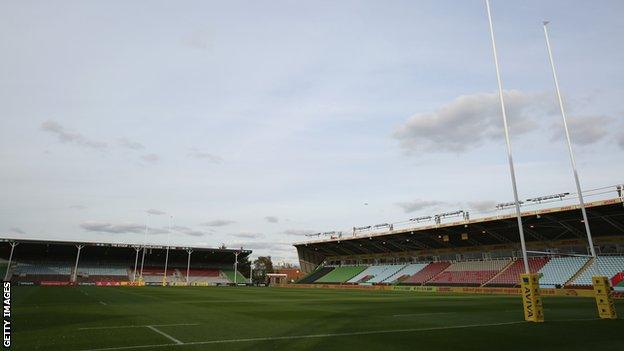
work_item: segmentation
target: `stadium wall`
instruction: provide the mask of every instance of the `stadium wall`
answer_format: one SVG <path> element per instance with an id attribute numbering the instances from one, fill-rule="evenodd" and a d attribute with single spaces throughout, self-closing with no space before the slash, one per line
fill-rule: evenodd
<path id="1" fill-rule="evenodd" d="M 348 285 L 326 284 L 279 284 L 275 287 L 282 288 L 336 289 L 359 290 L 408 291 L 419 293 L 442 293 L 465 294 L 488 295 L 520 295 L 520 288 L 499 288 L 477 287 L 449 287 L 427 286 L 396 286 L 374 285 Z M 594 292 L 590 289 L 578 289 L 568 288 L 564 289 L 542 288 L 540 289 L 542 296 L 580 297 L 594 298 Z M 620 292 L 613 292 L 613 298 L 618 299 L 624 299 L 624 293 Z"/>

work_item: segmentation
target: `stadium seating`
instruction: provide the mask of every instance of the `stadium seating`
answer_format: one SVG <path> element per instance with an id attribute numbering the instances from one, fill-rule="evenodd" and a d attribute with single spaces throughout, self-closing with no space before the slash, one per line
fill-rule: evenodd
<path id="1" fill-rule="evenodd" d="M 79 266 L 76 273 L 77 282 L 116 282 L 129 281 L 129 270 L 127 267 L 113 266 L 115 265 L 107 266 L 101 266 L 88 265 L 84 266 Z"/>
<path id="2" fill-rule="evenodd" d="M 413 275 L 402 281 L 402 283 L 409 284 L 423 284 L 431 279 L 447 268 L 451 264 L 448 262 L 432 262 L 422 269 Z"/>
<path id="3" fill-rule="evenodd" d="M 318 283 L 343 283 L 347 281 L 363 271 L 367 268 L 364 266 L 344 266 L 340 267 L 337 267 L 322 277 L 315 281 Z"/>
<path id="4" fill-rule="evenodd" d="M 524 262 L 523 258 L 516 260 L 503 271 L 496 276 L 485 285 L 490 286 L 499 286 L 497 287 L 514 286 L 519 285 L 519 274 L 525 273 Z M 529 267 L 531 273 L 535 273 L 539 271 L 550 259 L 546 257 L 533 257 L 528 259 Z"/>
<path id="5" fill-rule="evenodd" d="M 143 274 L 142 278 L 145 283 L 162 283 L 164 275 L 164 268 L 154 267 L 143 267 Z M 169 281 L 174 281 L 175 269 L 168 269 L 167 274 L 168 278 L 166 279 Z"/>
<path id="6" fill-rule="evenodd" d="M 333 267 L 320 267 L 308 275 L 300 279 L 297 283 L 304 284 L 310 284 L 314 282 L 325 275 L 330 272 L 335 268 Z"/>
<path id="7" fill-rule="evenodd" d="M 12 271 L 13 275 L 23 276 L 32 275 L 64 275 L 69 276 L 73 268 L 70 262 L 38 262 L 34 263 L 19 263 L 14 266 Z"/>
<path id="8" fill-rule="evenodd" d="M 611 278 L 611 283 L 613 287 L 615 287 L 624 286 L 624 272 L 620 272 Z"/>
<path id="9" fill-rule="evenodd" d="M 417 273 L 427 266 L 429 263 L 417 263 L 415 264 L 409 264 L 405 266 L 400 270 L 396 272 L 388 277 L 382 282 L 386 283 L 391 283 L 400 282 Z"/>
<path id="10" fill-rule="evenodd" d="M 426 284 L 437 285 L 450 285 L 473 286 L 480 286 L 489 280 L 493 277 L 510 263 L 510 260 L 489 260 L 487 261 L 472 261 L 456 262 L 447 267 L 445 270 L 433 278 Z"/>
<path id="11" fill-rule="evenodd" d="M 236 272 L 236 276 L 234 270 L 222 270 L 223 274 L 224 274 L 226 279 L 230 281 L 228 282 L 234 283 L 235 281 L 235 275 L 236 277 L 236 283 L 244 283 L 248 281 L 248 279 L 243 276 L 239 271 Z"/>
<path id="12" fill-rule="evenodd" d="M 624 272 L 624 256 L 599 256 L 588 265 L 585 268 L 570 284 L 574 286 L 588 286 L 592 285 L 592 276 L 597 275 L 602 275 L 607 276 L 610 280 L 620 273 Z"/>
<path id="13" fill-rule="evenodd" d="M 576 257 L 573 256 L 569 257 L 555 257 L 550 259 L 539 271 L 541 275 L 540 282 L 540 287 L 553 287 L 562 286 L 572 278 L 587 262 L 589 258 L 583 257 Z"/>
<path id="14" fill-rule="evenodd" d="M 382 265 L 373 265 L 367 267 L 364 270 L 347 281 L 347 283 L 362 283 L 367 282 L 374 277 L 379 274 L 383 272 L 388 266 Z"/>
<path id="15" fill-rule="evenodd" d="M 388 278 L 393 275 L 405 268 L 405 265 L 386 265 L 384 270 L 380 273 L 376 275 L 372 278 L 368 280 L 368 283 L 373 283 L 375 284 L 383 282 Z"/>

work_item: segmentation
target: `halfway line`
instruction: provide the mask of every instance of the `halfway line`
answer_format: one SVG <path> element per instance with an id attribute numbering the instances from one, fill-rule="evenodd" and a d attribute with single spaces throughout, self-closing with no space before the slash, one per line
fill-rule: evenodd
<path id="1" fill-rule="evenodd" d="M 91 327 L 86 327 L 78 328 L 78 330 L 88 330 L 109 329 L 115 329 L 132 328 L 155 327 L 181 326 L 195 326 L 200 324 L 194 323 L 191 324 L 187 323 L 183 323 L 181 324 L 171 324 L 149 325 L 135 325 L 117 326 L 113 326 Z"/>

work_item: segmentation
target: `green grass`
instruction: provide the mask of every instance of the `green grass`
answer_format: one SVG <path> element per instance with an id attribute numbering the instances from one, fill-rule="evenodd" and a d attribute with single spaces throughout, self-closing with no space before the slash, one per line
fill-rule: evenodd
<path id="1" fill-rule="evenodd" d="M 227 287 L 14 287 L 12 291 L 13 305 L 13 350 L 88 350 L 106 348 L 113 350 L 220 350 L 498 350 L 502 351 L 536 349 L 561 350 L 624 350 L 624 320 L 597 320 L 593 299 L 585 298 L 548 297 L 544 300 L 547 323 L 539 324 L 523 322 L 520 297 L 505 296 L 437 295 L 411 292 L 377 291 L 355 291 L 324 289 L 295 289 Z M 164 326 L 155 328 L 185 344 L 179 345 L 151 328 L 132 326 L 175 324 L 197 324 L 185 326 Z M 623 302 L 617 302 L 620 313 L 624 313 Z M 91 327 L 118 327 L 107 329 L 79 329 Z M 150 347 L 134 348 L 145 345 L 163 345 Z"/>

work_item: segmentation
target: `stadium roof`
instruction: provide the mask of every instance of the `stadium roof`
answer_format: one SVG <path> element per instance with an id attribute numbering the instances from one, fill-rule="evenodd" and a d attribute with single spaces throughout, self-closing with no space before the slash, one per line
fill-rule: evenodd
<path id="1" fill-rule="evenodd" d="M 404 228 L 375 233 L 361 233 L 357 235 L 295 243 L 301 257 L 303 253 L 326 257 L 345 256 L 445 249 L 457 249 L 490 245 L 517 245 L 519 241 L 516 217 L 514 213 L 502 215 L 430 225 L 414 228 Z M 576 204 L 561 207 L 522 212 L 525 235 L 527 242 L 541 242 L 545 243 L 572 239 L 587 240 L 584 225 L 581 219 L 580 207 Z M 586 205 L 593 237 L 597 239 L 615 236 L 620 237 L 624 240 L 624 202 L 622 197 L 588 203 Z"/>
<path id="2" fill-rule="evenodd" d="M 100 247 L 132 248 L 145 247 L 155 249 L 166 249 L 167 245 L 139 244 L 109 243 L 99 242 L 73 241 L 61 241 L 53 240 L 31 239 L 8 238 L 0 238 L 0 243 L 5 242 L 12 242 L 32 244 L 53 245 L 80 245 Z M 171 245 L 169 249 L 176 250 L 182 250 L 191 249 L 194 251 L 205 251 L 213 253 L 234 253 L 238 252 L 243 255 L 249 255 L 253 251 L 242 249 L 214 248 L 199 246 L 175 246 Z"/>

